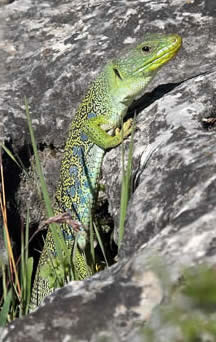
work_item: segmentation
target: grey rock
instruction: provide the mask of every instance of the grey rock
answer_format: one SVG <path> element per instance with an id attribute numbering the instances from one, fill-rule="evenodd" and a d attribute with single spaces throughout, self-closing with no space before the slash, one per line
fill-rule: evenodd
<path id="1" fill-rule="evenodd" d="M 214 147 L 215 141 L 215 130 L 207 131 L 203 128 L 202 119 L 210 114 L 213 100 L 210 95 L 215 91 L 216 71 L 211 73 L 196 77 L 179 85 L 173 91 L 154 103 L 138 117 L 138 130 L 136 147 L 140 154 L 135 156 L 135 164 L 139 158 L 139 175 L 134 177 L 136 182 L 133 195 L 129 204 L 128 214 L 124 240 L 121 251 L 121 256 L 128 255 L 139 248 L 143 242 L 148 240 L 165 229 L 174 232 L 185 231 L 185 247 L 189 237 L 195 235 L 197 239 L 201 232 L 212 230 L 214 223 L 214 215 L 216 200 L 213 194 L 216 189 L 215 164 Z M 144 149 L 142 137 L 145 133 L 147 126 L 149 131 L 148 137 L 150 145 L 158 146 L 151 156 L 146 166 L 142 168 Z M 146 125 L 151 117 L 151 122 Z M 214 115 L 214 108 L 211 113 Z M 195 246 L 195 241 L 191 244 Z"/>
<path id="2" fill-rule="evenodd" d="M 124 236 L 121 246 L 118 263 L 112 267 L 82 282 L 70 283 L 47 298 L 39 309 L 27 317 L 13 322 L 2 331 L 2 341 L 110 341 L 145 341 L 144 336 L 140 335 L 140 329 L 146 323 L 159 334 L 156 341 L 172 341 L 182 338 L 178 326 L 161 325 L 160 307 L 167 309 L 166 301 L 172 302 L 169 289 L 178 282 L 185 267 L 193 267 L 203 263 L 214 266 L 216 261 L 215 202 L 216 179 L 215 174 L 215 127 L 204 128 L 202 120 L 207 117 L 215 117 L 215 91 L 216 23 L 214 2 L 201 0 L 196 2 L 178 0 L 158 2 L 150 1 L 121 1 L 117 2 L 87 1 L 64 2 L 60 1 L 35 3 L 29 0 L 15 2 L 3 8 L 5 20 L 4 33 L 4 62 L 6 73 L 0 85 L 0 121 L 3 128 L 0 139 L 11 142 L 11 146 L 18 151 L 29 142 L 23 103 L 24 95 L 29 99 L 37 141 L 48 148 L 52 144 L 58 151 L 64 144 L 68 125 L 86 88 L 86 83 L 90 82 L 108 58 L 115 56 L 126 47 L 141 37 L 144 32 L 177 32 L 183 36 L 183 47 L 176 59 L 163 68 L 149 88 L 148 93 L 135 106 L 137 114 L 137 129 L 134 136 L 133 191 L 130 198 Z M 109 202 L 109 210 L 114 218 L 116 240 L 119 218 L 121 171 L 121 147 L 106 153 L 103 168 L 103 177 Z M 54 167 L 43 168 L 52 171 Z"/>

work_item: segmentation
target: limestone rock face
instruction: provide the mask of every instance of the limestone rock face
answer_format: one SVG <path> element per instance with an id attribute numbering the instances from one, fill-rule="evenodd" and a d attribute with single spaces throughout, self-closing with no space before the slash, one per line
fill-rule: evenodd
<path id="1" fill-rule="evenodd" d="M 85 281 L 70 283 L 47 298 L 38 310 L 23 319 L 14 321 L 1 331 L 2 341 L 125 341 L 151 341 L 140 333 L 145 324 L 158 332 L 152 341 L 182 341 L 181 331 L 177 327 L 161 328 L 160 309 L 173 300 L 168 288 L 176 285 L 182 276 L 182 270 L 204 263 L 214 267 L 216 260 L 216 209 L 216 156 L 215 149 L 216 141 L 215 114 L 216 72 L 215 66 L 216 52 L 216 2 L 206 0 L 190 1 L 166 0 L 162 2 L 150 1 L 48 1 L 18 0 L 8 4 L 0 2 L 0 139 L 19 155 L 24 153 L 29 165 L 26 150 L 30 142 L 25 116 L 24 95 L 28 99 L 37 140 L 40 145 L 46 179 L 57 179 L 62 150 L 66 138 L 68 126 L 87 87 L 108 59 L 118 55 L 122 50 L 142 37 L 146 32 L 179 33 L 183 39 L 183 46 L 177 57 L 161 70 L 149 87 L 146 94 L 134 104 L 132 111 L 136 112 L 137 126 L 134 138 L 134 152 L 131 193 L 126 220 L 124 238 L 122 242 L 117 264 Z M 107 153 L 104 160 L 102 173 L 109 202 L 109 210 L 115 221 L 114 239 L 118 240 L 118 232 L 121 179 L 121 147 Z M 31 191 L 23 186 L 21 178 L 9 193 L 12 199 L 15 191 L 19 203 L 17 211 L 24 211 L 27 192 L 32 206 L 36 202 Z M 55 181 L 50 183 L 51 194 L 55 191 Z M 8 171 L 8 185 L 13 175 Z M 127 149 L 129 138 L 125 143 Z"/>

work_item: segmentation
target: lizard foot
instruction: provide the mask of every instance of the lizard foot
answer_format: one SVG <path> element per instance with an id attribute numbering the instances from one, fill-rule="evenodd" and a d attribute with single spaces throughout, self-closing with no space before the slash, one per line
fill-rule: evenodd
<path id="1" fill-rule="evenodd" d="M 121 136 L 122 138 L 121 140 L 125 139 L 127 137 L 131 134 L 132 130 L 132 124 L 133 120 L 132 119 L 128 119 L 127 121 L 123 123 L 123 125 L 122 129 L 116 128 L 115 131 L 115 136 Z"/>

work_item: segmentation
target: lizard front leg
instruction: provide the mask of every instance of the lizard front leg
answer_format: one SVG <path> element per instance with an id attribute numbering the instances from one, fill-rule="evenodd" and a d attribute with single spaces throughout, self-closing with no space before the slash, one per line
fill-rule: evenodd
<path id="1" fill-rule="evenodd" d="M 117 128 L 115 131 L 115 135 L 113 136 L 109 135 L 106 131 L 112 128 L 112 125 L 110 125 L 109 119 L 108 119 L 101 115 L 93 118 L 88 119 L 83 125 L 83 131 L 93 143 L 100 147 L 104 149 L 104 150 L 112 148 L 120 144 L 127 136 L 131 134 L 132 130 L 132 119 L 127 120 L 123 125 L 122 129 L 121 130 Z M 100 126 L 104 126 L 109 128 L 104 129 Z"/>

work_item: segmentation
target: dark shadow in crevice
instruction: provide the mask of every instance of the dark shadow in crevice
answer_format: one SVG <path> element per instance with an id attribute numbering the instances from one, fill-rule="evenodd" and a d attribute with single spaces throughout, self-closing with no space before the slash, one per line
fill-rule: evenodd
<path id="1" fill-rule="evenodd" d="M 127 118 L 132 116 L 134 113 L 138 114 L 146 108 L 151 105 L 156 101 L 163 97 L 165 95 L 170 92 L 181 84 L 183 82 L 178 82 L 180 83 L 170 83 L 161 85 L 155 88 L 152 92 L 148 92 L 146 93 L 140 98 L 132 103 L 128 110 Z"/>
<path id="2" fill-rule="evenodd" d="M 32 146 L 27 143 L 18 151 L 14 151 L 13 146 L 14 145 L 12 141 L 5 143 L 6 148 L 9 150 L 21 167 L 19 167 L 3 149 L 2 156 L 2 161 L 4 173 L 4 185 L 6 197 L 7 208 L 7 212 L 8 228 L 12 244 L 15 261 L 19 259 L 21 252 L 21 233 L 25 232 L 26 220 L 27 213 L 22 217 L 20 213 L 19 204 L 17 200 L 17 191 L 19 190 L 20 184 L 22 177 L 25 177 L 24 169 L 28 172 L 31 165 L 31 160 L 33 153 Z M 34 258 L 34 270 L 37 263 L 36 261 L 39 259 L 46 233 L 45 230 L 37 233 L 29 244 L 28 248 L 29 250 L 29 256 Z M 37 230 L 39 225 L 30 223 L 29 228 L 29 239 Z M 43 151 L 46 147 L 46 145 L 42 144 L 38 146 L 38 151 Z M 26 192 L 26 201 L 28 204 L 28 195 Z M 1 295 L 1 288 L 0 290 L 0 297 Z"/>
<path id="3" fill-rule="evenodd" d="M 126 119 L 131 116 L 135 114 L 134 113 L 138 114 L 143 110 L 167 94 L 180 85 L 185 82 L 193 79 L 197 77 L 202 76 L 208 75 L 214 72 L 214 70 L 208 70 L 204 72 L 201 72 L 198 74 L 193 75 L 185 79 L 180 82 L 174 83 L 169 83 L 160 85 L 153 90 L 152 92 L 148 92 L 146 93 L 141 97 L 137 100 L 133 102 L 131 106 L 129 107 L 128 112 Z"/>
<path id="4" fill-rule="evenodd" d="M 13 242 L 15 256 L 19 255 L 20 251 L 21 233 L 21 219 L 20 215 L 18 211 L 16 200 L 16 193 L 18 189 L 20 182 L 20 178 L 22 173 L 22 169 L 14 162 L 6 152 L 4 152 L 2 158 L 3 167 L 4 173 L 4 182 L 5 192 L 7 207 L 7 213 L 8 225 L 10 236 Z M 4 144 L 18 162 L 22 160 L 23 167 L 28 168 L 29 166 L 29 159 L 32 153 L 30 146 L 25 146 L 17 153 L 13 150 L 12 146 L 13 146 L 12 142 L 8 142 Z"/>
<path id="5" fill-rule="evenodd" d="M 100 202 L 100 199 L 96 202 L 94 216 L 94 221 L 96 225 L 98 231 L 103 244 L 103 246 L 108 264 L 110 266 L 115 263 L 115 257 L 117 256 L 118 250 L 113 238 L 114 223 L 113 219 L 109 213 L 108 206 L 109 208 L 109 204 L 107 199 Z M 105 262 L 103 253 L 99 244 L 98 242 L 95 250 L 96 264 L 102 269 L 104 268 L 106 264 Z"/>
<path id="6" fill-rule="evenodd" d="M 4 144 L 20 165 L 20 167 L 14 162 L 6 152 L 3 152 L 2 160 L 3 164 L 4 174 L 4 184 L 6 197 L 7 209 L 8 227 L 11 239 L 13 243 L 13 251 L 16 259 L 20 256 L 21 246 L 21 230 L 25 228 L 26 217 L 22 217 L 20 213 L 19 207 L 19 203 L 17 201 L 17 192 L 19 188 L 22 177 L 25 177 L 24 170 L 28 172 L 31 164 L 31 158 L 33 154 L 32 146 L 27 143 L 17 152 L 13 150 L 13 145 L 12 141 Z M 42 244 L 42 237 L 45 233 L 43 232 L 38 233 L 30 244 L 29 250 L 30 252 L 30 256 L 36 256 L 40 254 L 35 250 L 41 250 Z M 39 228 L 35 225 L 33 226 L 30 221 L 30 226 L 29 237 Z M 42 151 L 47 147 L 42 144 L 38 146 L 38 151 Z M 28 202 L 28 195 L 26 192 L 26 202 Z"/>

